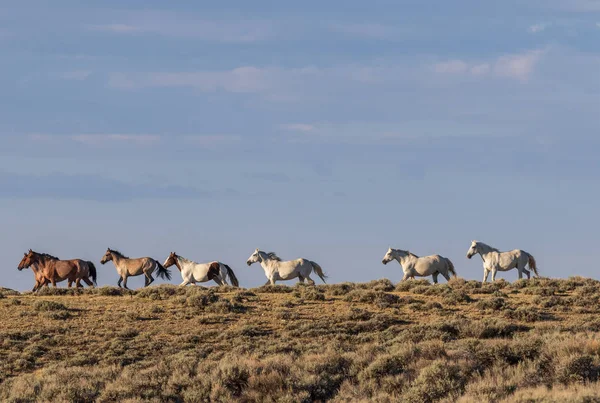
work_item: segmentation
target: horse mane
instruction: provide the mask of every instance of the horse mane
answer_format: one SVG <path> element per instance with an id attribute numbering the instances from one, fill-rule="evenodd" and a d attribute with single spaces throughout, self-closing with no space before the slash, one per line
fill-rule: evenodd
<path id="1" fill-rule="evenodd" d="M 479 241 L 478 241 L 475 243 L 479 246 L 482 246 L 489 251 L 498 252 L 500 252 L 500 250 L 484 243 Z"/>
<path id="2" fill-rule="evenodd" d="M 415 258 L 419 258 L 420 257 L 411 252 L 407 250 L 396 249 L 392 249 L 392 250 L 397 252 L 401 252 L 407 255 Z"/>
<path id="3" fill-rule="evenodd" d="M 36 254 L 41 257 L 44 258 L 55 260 L 60 260 L 59 258 L 54 256 L 47 253 L 43 253 L 32 251 L 35 255 Z"/>
<path id="4" fill-rule="evenodd" d="M 120 257 L 124 259 L 128 259 L 130 258 L 126 256 L 119 251 L 117 250 L 110 249 L 111 252 Z"/>
<path id="5" fill-rule="evenodd" d="M 276 254 L 277 253 L 272 252 L 268 252 L 267 255 L 271 260 L 280 261 L 281 261 L 281 257 L 280 259 Z"/>

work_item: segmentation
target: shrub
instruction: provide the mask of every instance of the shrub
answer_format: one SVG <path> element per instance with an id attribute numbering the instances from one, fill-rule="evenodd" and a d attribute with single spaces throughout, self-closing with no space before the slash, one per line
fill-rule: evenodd
<path id="1" fill-rule="evenodd" d="M 421 280 L 410 279 L 408 280 L 404 280 L 400 282 L 396 285 L 395 290 L 399 292 L 406 292 L 418 287 L 430 286 L 431 285 L 428 280 L 421 279 Z"/>
<path id="2" fill-rule="evenodd" d="M 326 285 L 327 286 L 318 286 L 319 288 L 323 287 L 326 292 L 334 296 L 345 295 L 356 288 L 355 284 L 346 282 L 346 283 Z"/>
<path id="3" fill-rule="evenodd" d="M 190 307 L 195 308 L 204 308 L 219 301 L 220 297 L 213 292 L 205 292 L 201 293 L 198 293 L 194 295 L 188 296 L 185 300 L 185 304 Z"/>
<path id="4" fill-rule="evenodd" d="M 398 305 L 402 299 L 396 295 L 390 294 L 379 291 L 375 291 L 355 290 L 346 295 L 345 300 L 349 302 L 356 302 L 369 303 L 377 306 L 380 308 L 385 308 Z"/>
<path id="5" fill-rule="evenodd" d="M 559 382 L 566 384 L 575 382 L 582 383 L 588 381 L 596 381 L 598 378 L 598 367 L 594 363 L 594 357 L 589 355 L 578 355 L 573 357 L 569 357 L 559 374 Z"/>
<path id="6" fill-rule="evenodd" d="M 325 294 L 321 291 L 315 287 L 302 285 L 296 287 L 294 291 L 294 296 L 301 299 L 311 301 L 325 301 Z"/>
<path id="7" fill-rule="evenodd" d="M 117 287 L 111 286 L 105 286 L 94 289 L 93 293 L 94 293 L 101 296 L 122 296 L 128 293 L 129 293 L 129 291 L 125 289 Z"/>
<path id="8" fill-rule="evenodd" d="M 52 311 L 59 311 L 61 310 L 66 312 L 67 308 L 64 304 L 52 301 L 49 301 L 43 300 L 41 301 L 36 301 L 34 304 L 34 309 L 37 311 L 43 312 Z"/>
<path id="9" fill-rule="evenodd" d="M 392 282 L 388 279 L 378 279 L 380 280 L 375 280 L 365 283 L 357 284 L 356 288 L 363 289 L 377 291 L 387 292 L 394 291 L 395 288 Z"/>
<path id="10" fill-rule="evenodd" d="M 446 361 L 441 360 L 437 360 L 427 367 L 423 369 L 415 381 L 403 396 L 403 400 L 407 402 L 434 402 L 446 398 L 451 399 L 455 399 L 463 393 L 466 382 L 466 378 L 457 365 L 450 364 Z"/>
<path id="11" fill-rule="evenodd" d="M 496 298 L 491 298 L 480 300 L 476 305 L 478 309 L 483 310 L 494 310 L 494 311 L 503 309 L 506 305 L 506 300 L 503 298 L 494 297 Z"/>
<path id="12" fill-rule="evenodd" d="M 276 284 L 277 285 L 264 285 L 253 290 L 257 293 L 288 293 L 292 292 L 292 288 L 288 287 L 284 285 L 280 285 Z"/>

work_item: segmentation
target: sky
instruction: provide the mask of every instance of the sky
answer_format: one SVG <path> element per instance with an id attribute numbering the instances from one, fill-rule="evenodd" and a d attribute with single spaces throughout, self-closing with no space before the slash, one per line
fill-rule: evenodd
<path id="1" fill-rule="evenodd" d="M 597 262 L 600 194 L 600 0 L 415 1 L 260 1 L 182 2 L 105 0 L 101 2 L 22 0 L 0 2 L 0 255 L 3 260 L 0 286 L 23 290 L 33 287 L 33 274 L 15 269 L 27 249 L 97 262 L 100 285 L 116 284 L 118 277 L 112 263 L 98 264 L 108 246 L 133 257 L 150 256 L 163 262 L 171 251 L 198 262 L 220 260 L 232 266 L 244 287 L 258 286 L 267 281 L 261 267 L 244 264 L 255 248 L 276 252 L 284 259 L 303 257 L 319 262 L 333 282 L 402 279 L 401 267 L 394 262 L 384 267 L 380 262 L 389 245 L 421 255 L 440 254 L 451 259 L 462 278 L 482 279 L 482 259 L 465 259 L 471 240 L 478 239 L 502 250 L 523 249 L 534 255 L 543 276 L 560 277 L 579 275 L 600 278 Z M 143 277 L 130 279 L 129 286 L 142 287 Z M 516 271 L 498 276 L 514 281 Z"/>

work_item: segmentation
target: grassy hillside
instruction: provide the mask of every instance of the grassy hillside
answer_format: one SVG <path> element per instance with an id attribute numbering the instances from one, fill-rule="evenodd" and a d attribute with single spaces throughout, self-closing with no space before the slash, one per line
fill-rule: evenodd
<path id="1" fill-rule="evenodd" d="M 502 281 L 482 286 L 480 282 L 457 279 L 446 285 L 431 285 L 423 281 L 408 281 L 395 287 L 386 279 L 364 284 L 339 284 L 313 287 L 301 286 L 280 286 L 249 289 L 160 286 L 129 293 L 110 287 L 82 291 L 48 290 L 40 296 L 0 290 L 0 402 L 55 401 L 181 401 L 190 402 L 213 401 L 404 401 L 408 402 L 449 401 L 600 401 L 600 315 L 600 281 L 572 277 L 568 280 L 522 280 L 512 284 Z"/>

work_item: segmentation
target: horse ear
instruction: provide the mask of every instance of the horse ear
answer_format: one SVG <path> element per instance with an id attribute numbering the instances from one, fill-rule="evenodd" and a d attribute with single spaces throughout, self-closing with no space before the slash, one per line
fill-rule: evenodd
<path id="1" fill-rule="evenodd" d="M 260 250 L 257 248 L 254 250 L 257 252 Z"/>

